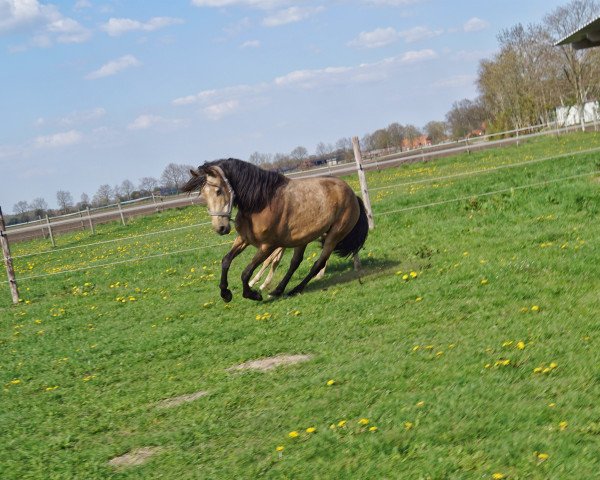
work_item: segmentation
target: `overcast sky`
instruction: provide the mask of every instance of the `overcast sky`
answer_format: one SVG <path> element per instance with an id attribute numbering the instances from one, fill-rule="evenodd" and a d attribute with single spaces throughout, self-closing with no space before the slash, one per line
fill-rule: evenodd
<path id="1" fill-rule="evenodd" d="M 100 184 L 116 185 L 129 178 L 135 185 L 142 176 L 159 176 L 168 162 L 196 164 L 223 157 L 247 158 L 252 152 L 287 153 L 301 144 L 312 153 L 319 142 L 334 143 L 340 138 L 364 134 L 394 122 L 422 126 L 430 120 L 442 120 L 454 101 L 477 94 L 474 83 L 479 60 L 494 53 L 497 33 L 513 24 L 535 22 L 564 1 L 546 0 L 314 0 L 78 0 L 49 2 L 38 0 L 0 0 L 0 205 L 9 213 L 17 201 L 42 197 L 54 208 L 58 189 L 70 191 L 77 203 L 83 191 L 93 196 Z"/>

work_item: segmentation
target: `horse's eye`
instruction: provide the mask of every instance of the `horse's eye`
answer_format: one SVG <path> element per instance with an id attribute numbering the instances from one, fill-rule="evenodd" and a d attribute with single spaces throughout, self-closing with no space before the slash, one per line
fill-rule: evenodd
<path id="1" fill-rule="evenodd" d="M 219 188 L 217 188 L 216 191 L 216 195 L 218 196 L 222 195 L 222 190 Z"/>

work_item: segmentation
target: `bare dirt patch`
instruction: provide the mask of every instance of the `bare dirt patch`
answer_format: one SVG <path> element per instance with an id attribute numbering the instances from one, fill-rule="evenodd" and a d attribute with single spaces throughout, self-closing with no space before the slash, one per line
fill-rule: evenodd
<path id="1" fill-rule="evenodd" d="M 229 368 L 228 371 L 256 370 L 261 371 L 268 371 L 281 366 L 295 364 L 305 362 L 313 358 L 311 355 L 278 355 L 278 356 L 267 358 L 249 361 L 233 367 Z"/>
<path id="2" fill-rule="evenodd" d="M 196 400 L 207 395 L 209 393 L 206 391 L 199 391 L 189 394 L 187 394 L 171 398 L 165 399 L 156 404 L 158 408 L 173 408 Z"/>
<path id="3" fill-rule="evenodd" d="M 130 451 L 123 455 L 111 459 L 108 463 L 112 466 L 118 468 L 125 468 L 142 465 L 144 463 L 149 460 L 149 458 L 161 451 L 161 448 L 157 447 L 144 447 Z"/>

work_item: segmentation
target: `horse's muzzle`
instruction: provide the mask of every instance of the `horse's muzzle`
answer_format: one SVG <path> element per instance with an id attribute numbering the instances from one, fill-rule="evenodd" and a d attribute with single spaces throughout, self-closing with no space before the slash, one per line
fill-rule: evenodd
<path id="1" fill-rule="evenodd" d="M 220 225 L 216 230 L 216 232 L 220 235 L 226 235 L 230 233 L 231 229 L 232 228 L 228 225 Z"/>

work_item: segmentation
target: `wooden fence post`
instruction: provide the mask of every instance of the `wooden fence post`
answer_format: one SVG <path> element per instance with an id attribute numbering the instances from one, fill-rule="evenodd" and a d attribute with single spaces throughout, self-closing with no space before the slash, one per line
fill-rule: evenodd
<path id="1" fill-rule="evenodd" d="M 53 247 L 55 247 L 56 246 L 53 235 L 51 226 L 48 215 L 46 215 L 46 225 L 48 229 L 50 239 Z"/>
<path id="2" fill-rule="evenodd" d="M 3 253 L 3 256 L 12 297 L 13 304 L 19 304 L 19 293 L 15 275 L 7 236 L 5 223 L 1 207 L 0 208 L 0 242 Z"/>
<path id="3" fill-rule="evenodd" d="M 94 227 L 91 215 L 89 206 L 86 208 L 89 222 L 91 232 L 93 236 L 95 233 Z"/>
<path id="4" fill-rule="evenodd" d="M 362 196 L 365 207 L 367 212 L 367 216 L 370 230 L 374 230 L 374 221 L 366 178 L 362 164 L 362 156 L 358 137 L 352 137 L 352 142 L 353 146 L 355 159 L 357 166 L 358 175 L 361 187 Z"/>
<path id="5" fill-rule="evenodd" d="M 126 224 L 123 213 L 120 201 L 117 201 L 118 210 L 120 215 L 123 226 L 126 226 Z"/>

